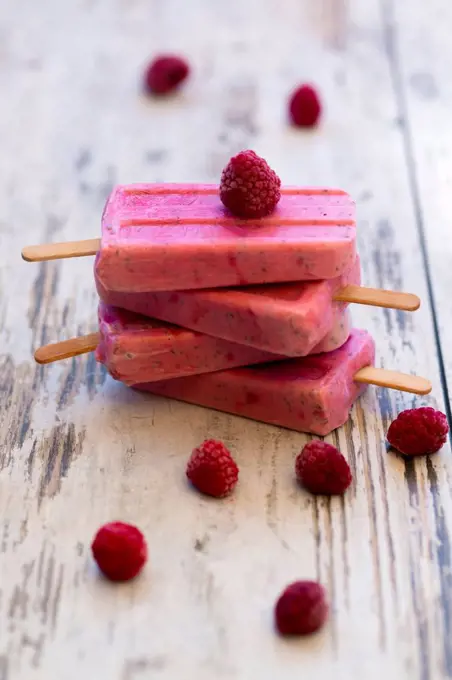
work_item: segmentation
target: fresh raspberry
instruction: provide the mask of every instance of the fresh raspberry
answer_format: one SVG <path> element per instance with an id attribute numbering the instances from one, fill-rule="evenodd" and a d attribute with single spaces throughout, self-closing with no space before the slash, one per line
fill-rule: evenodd
<path id="1" fill-rule="evenodd" d="M 186 472 L 188 478 L 195 487 L 202 493 L 219 498 L 228 495 L 234 488 L 238 480 L 238 476 L 239 470 L 229 451 L 222 442 L 211 439 L 205 441 L 198 447 L 194 449 L 188 462 Z"/>
<path id="2" fill-rule="evenodd" d="M 295 470 L 298 481 L 309 491 L 314 494 L 333 495 L 343 494 L 352 482 L 352 476 L 350 468 L 344 456 L 333 446 L 323 441 L 313 440 L 306 445 L 296 459 L 295 464 Z"/>
<path id="3" fill-rule="evenodd" d="M 220 198 L 225 207 L 234 215 L 240 218 L 262 218 L 272 213 L 280 199 L 280 192 L 281 180 L 269 166 L 266 161 L 251 150 L 241 152 L 231 159 L 222 172 L 220 187 Z"/>
<path id="4" fill-rule="evenodd" d="M 281 594 L 275 606 L 275 625 L 281 635 L 308 635 L 320 629 L 326 621 L 329 609 L 325 589 L 320 584 L 314 581 L 296 581 L 288 586 Z"/>
<path id="5" fill-rule="evenodd" d="M 289 105 L 289 111 L 291 120 L 294 125 L 300 127 L 314 127 L 317 123 L 321 114 L 321 103 L 318 95 L 315 89 L 310 85 L 302 85 L 293 92 L 290 98 Z"/>
<path id="6" fill-rule="evenodd" d="M 112 522 L 102 526 L 96 534 L 91 546 L 93 556 L 101 572 L 111 581 L 128 581 L 138 575 L 147 560 L 147 545 L 144 537 L 140 530 L 134 526 L 123 522 Z"/>
<path id="7" fill-rule="evenodd" d="M 390 426 L 387 435 L 387 439 L 391 446 L 403 454 L 410 456 L 435 453 L 445 444 L 449 430 L 446 416 L 441 412 L 429 407 L 422 407 L 415 409 L 409 409 L 400 413 Z"/>
<path id="8" fill-rule="evenodd" d="M 153 94 L 166 94 L 174 90 L 188 77 L 190 69 L 188 64 L 183 58 L 173 55 L 161 55 L 155 59 L 148 67 L 145 74 L 145 86 L 148 91 Z"/>

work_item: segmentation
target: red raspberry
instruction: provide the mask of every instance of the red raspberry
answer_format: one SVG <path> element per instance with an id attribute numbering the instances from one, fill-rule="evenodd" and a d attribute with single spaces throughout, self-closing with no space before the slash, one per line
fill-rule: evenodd
<path id="1" fill-rule="evenodd" d="M 138 575 L 147 560 L 147 545 L 144 537 L 140 530 L 132 525 L 121 522 L 112 522 L 102 526 L 96 534 L 91 546 L 93 556 L 101 572 L 111 581 L 128 581 Z"/>
<path id="2" fill-rule="evenodd" d="M 289 105 L 289 110 L 291 121 L 295 126 L 304 127 L 314 127 L 317 123 L 321 114 L 321 103 L 318 95 L 315 89 L 309 85 L 302 85 L 294 91 L 290 98 Z"/>
<path id="3" fill-rule="evenodd" d="M 312 581 L 297 581 L 288 586 L 279 597 L 275 607 L 275 625 L 281 635 L 308 635 L 320 629 L 326 621 L 329 609 L 324 588 L 319 583 Z"/>
<path id="4" fill-rule="evenodd" d="M 240 218 L 262 218 L 272 213 L 280 199 L 280 192 L 281 180 L 263 158 L 259 157 L 254 151 L 248 150 L 241 152 L 231 159 L 222 172 L 220 187 L 220 198 L 225 207 L 234 215 Z"/>
<path id="5" fill-rule="evenodd" d="M 174 90 L 188 77 L 190 69 L 187 63 L 183 58 L 172 55 L 163 55 L 158 57 L 149 65 L 145 74 L 145 86 L 148 91 L 153 94 L 166 94 Z"/>
<path id="6" fill-rule="evenodd" d="M 234 488 L 238 480 L 238 476 L 239 470 L 229 451 L 222 442 L 211 439 L 205 441 L 198 447 L 194 449 L 188 462 L 186 472 L 187 477 L 196 488 L 204 494 L 220 498 L 229 494 Z"/>
<path id="7" fill-rule="evenodd" d="M 298 481 L 309 491 L 315 494 L 332 495 L 343 494 L 352 482 L 352 476 L 350 468 L 344 456 L 333 446 L 323 441 L 313 440 L 306 445 L 296 459 L 295 464 L 295 470 Z"/>
<path id="8" fill-rule="evenodd" d="M 445 444 L 449 430 L 446 416 L 441 412 L 429 407 L 422 407 L 415 409 L 409 409 L 401 412 L 391 424 L 387 434 L 387 439 L 391 446 L 403 454 L 410 456 L 435 453 Z"/>

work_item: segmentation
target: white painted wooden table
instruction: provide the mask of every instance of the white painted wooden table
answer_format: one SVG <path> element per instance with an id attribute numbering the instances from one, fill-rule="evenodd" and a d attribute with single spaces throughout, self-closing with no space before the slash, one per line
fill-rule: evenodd
<path id="1" fill-rule="evenodd" d="M 431 404 L 449 412 L 448 391 L 452 377 L 451 244 L 450 205 L 452 158 L 451 2 L 445 0 L 350 0 L 344 14 L 341 0 L 84 0 L 4 0 L 0 14 L 0 487 L 0 679 L 89 679 L 238 680 L 287 678 L 421 680 L 452 678 L 451 457 L 448 445 L 436 457 L 409 462 L 385 451 L 384 434 L 395 413 L 412 405 Z M 89 259 L 29 266 L 20 260 L 20 248 L 27 243 L 97 236 L 104 200 L 115 182 L 156 181 L 215 181 L 232 153 L 250 147 L 266 157 L 287 184 L 341 185 L 356 197 L 359 214 L 359 239 L 365 283 L 419 293 L 424 304 L 417 314 L 354 308 L 355 324 L 367 326 L 377 339 L 379 365 L 430 376 L 435 388 L 427 400 L 371 388 L 354 409 L 349 424 L 327 439 L 338 444 L 352 465 L 356 482 L 344 500 L 315 499 L 294 487 L 293 460 L 307 436 L 128 391 L 106 376 L 92 356 L 41 369 L 33 363 L 31 351 L 41 344 L 96 329 L 96 302 Z M 138 524 L 148 537 L 151 561 L 137 582 L 115 588 L 98 578 L 88 550 L 93 533 L 102 522 L 117 518 Z M 272 631 L 272 606 L 281 588 L 294 578 L 320 578 L 330 593 L 334 615 L 323 633 L 310 640 L 285 642 Z M 185 487 L 184 468 L 189 451 L 207 435 L 225 440 L 241 465 L 241 485 L 225 503 L 205 500 Z M 195 73 L 181 95 L 160 103 L 146 101 L 140 94 L 141 73 L 150 55 L 170 48 L 188 55 Z M 285 121 L 285 99 L 293 85 L 313 79 L 326 99 L 326 115 L 321 129 L 312 135 L 290 130 Z"/>

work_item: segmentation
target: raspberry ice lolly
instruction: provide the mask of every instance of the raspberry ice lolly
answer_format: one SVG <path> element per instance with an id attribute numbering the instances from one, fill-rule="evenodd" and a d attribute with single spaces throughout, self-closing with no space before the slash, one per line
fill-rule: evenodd
<path id="1" fill-rule="evenodd" d="M 286 187 L 280 191 L 281 199 L 269 217 L 244 219 L 233 218 L 221 202 L 218 189 L 215 185 L 177 184 L 137 184 L 115 188 L 105 206 L 102 218 L 102 239 L 28 246 L 22 249 L 22 259 L 32 262 L 96 255 L 95 274 L 99 287 L 107 292 L 131 293 L 204 289 L 338 278 L 353 266 L 356 255 L 355 205 L 346 192 L 333 189 L 307 189 Z M 342 301 L 413 311 L 419 307 L 419 298 L 409 294 L 348 286 L 338 293 Z"/>
<path id="2" fill-rule="evenodd" d="M 285 359 L 284 357 L 177 327 L 113 307 L 101 303 L 99 307 L 99 343 L 96 350 L 96 359 L 105 365 L 112 376 L 128 385 L 133 385 L 138 382 L 148 382 L 220 370 L 234 367 Z M 344 344 L 349 336 L 350 324 L 347 310 L 336 310 L 333 327 L 315 348 L 315 352 L 328 352 Z"/>
<path id="3" fill-rule="evenodd" d="M 345 306 L 343 302 L 333 302 L 333 294 L 350 284 L 360 285 L 360 262 L 357 256 L 352 268 L 342 276 L 331 280 L 252 286 L 238 288 L 146 293 L 126 293 L 106 290 L 97 279 L 96 283 L 99 296 L 105 303 L 223 339 L 269 352 L 286 356 L 303 356 L 311 353 L 316 345 L 331 330 L 336 312 Z"/>
<path id="4" fill-rule="evenodd" d="M 141 390 L 237 415 L 303 432 L 326 435 L 344 423 L 354 402 L 366 386 L 354 381 L 355 374 L 362 368 L 373 364 L 375 351 L 373 338 L 365 331 L 354 329 L 344 346 L 332 352 L 251 367 L 233 369 L 200 375 L 144 384 L 136 384 L 135 388 Z"/>
<path id="5" fill-rule="evenodd" d="M 355 257 L 355 204 L 346 192 L 334 189 L 305 189 L 288 187 L 281 190 L 281 199 L 274 212 L 267 218 L 242 220 L 233 217 L 221 204 L 217 185 L 187 184 L 137 184 L 116 187 L 108 200 L 103 213 L 101 247 L 96 258 L 95 273 L 102 286 L 111 291 L 136 292 L 180 290 L 220 287 L 277 282 L 336 278 L 352 266 Z"/>

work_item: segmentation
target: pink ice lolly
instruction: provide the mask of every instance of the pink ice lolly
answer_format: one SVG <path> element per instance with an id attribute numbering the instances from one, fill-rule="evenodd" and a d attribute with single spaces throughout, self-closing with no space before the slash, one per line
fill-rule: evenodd
<path id="1" fill-rule="evenodd" d="M 96 359 L 105 365 L 112 376 L 128 385 L 221 370 L 234 367 L 284 359 L 283 357 L 250 347 L 240 345 L 177 327 L 100 303 L 98 312 L 99 320 L 100 341 L 96 351 Z M 344 344 L 350 332 L 350 322 L 347 310 L 337 310 L 333 327 L 314 350 L 318 352 L 328 352 Z"/>
<path id="2" fill-rule="evenodd" d="M 116 187 L 108 199 L 102 218 L 101 246 L 96 258 L 95 268 L 96 276 L 106 290 L 132 292 L 180 290 L 333 278 L 339 276 L 351 267 L 355 258 L 355 204 L 346 192 L 334 189 L 318 189 L 282 188 L 280 202 L 271 216 L 257 220 L 241 220 L 232 216 L 221 203 L 217 186 L 197 184 L 137 184 Z"/>
<path id="3" fill-rule="evenodd" d="M 220 338 L 275 354 L 290 356 L 303 356 L 309 354 L 332 327 L 337 310 L 344 308 L 344 303 L 332 302 L 333 294 L 348 284 L 360 285 L 360 262 L 357 256 L 352 269 L 340 277 L 331 280 L 250 286 L 240 288 L 144 293 L 125 293 L 107 290 L 97 281 L 97 287 L 100 298 L 108 304 L 135 312 Z"/>
<path id="4" fill-rule="evenodd" d="M 374 341 L 366 331 L 353 330 L 347 342 L 333 352 L 252 367 L 240 368 L 165 381 L 136 385 L 137 389 L 291 429 L 321 435 L 326 435 L 343 424 L 348 418 L 351 406 L 366 386 L 355 382 L 352 378 L 360 368 L 374 363 Z"/>

